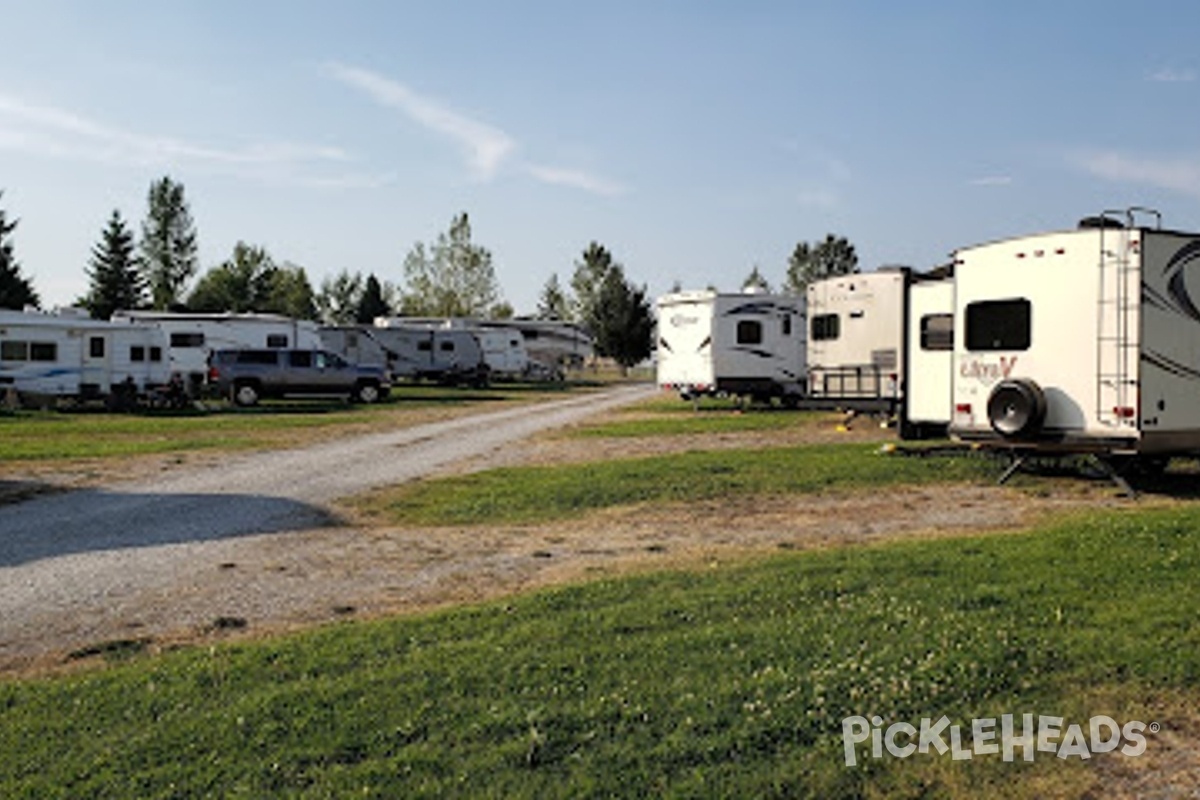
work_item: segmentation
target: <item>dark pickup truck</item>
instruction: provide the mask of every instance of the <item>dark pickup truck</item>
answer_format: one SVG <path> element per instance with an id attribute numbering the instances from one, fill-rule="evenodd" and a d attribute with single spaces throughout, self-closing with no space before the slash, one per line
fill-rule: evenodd
<path id="1" fill-rule="evenodd" d="M 388 394 L 390 384 L 384 371 L 377 366 L 352 364 L 336 354 L 317 349 L 230 349 L 214 351 L 209 358 L 209 385 L 241 406 L 252 406 L 265 397 L 306 396 L 345 396 L 354 401 L 369 403 L 377 402 Z"/>

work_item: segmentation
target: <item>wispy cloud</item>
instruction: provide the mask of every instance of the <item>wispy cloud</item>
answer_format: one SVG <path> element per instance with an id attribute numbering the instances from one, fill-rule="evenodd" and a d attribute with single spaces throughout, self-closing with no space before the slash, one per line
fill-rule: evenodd
<path id="1" fill-rule="evenodd" d="M 615 196 L 623 194 L 627 191 L 625 187 L 618 183 L 584 171 L 551 167 L 531 164 L 526 164 L 525 169 L 530 175 L 543 183 L 580 189 L 595 194 L 606 196 Z"/>
<path id="2" fill-rule="evenodd" d="M 475 174 L 483 180 L 491 179 L 515 148 L 515 142 L 504 131 L 456 112 L 443 103 L 419 94 L 404 84 L 370 71 L 337 63 L 326 64 L 326 72 L 343 83 L 363 92 L 379 105 L 397 109 L 428 129 L 448 137 L 466 150 L 468 161 Z"/>
<path id="3" fill-rule="evenodd" d="M 1168 67 L 1159 70 L 1149 76 L 1149 80 L 1156 82 L 1173 83 L 1188 83 L 1197 81 L 1197 74 L 1195 70 L 1189 69 L 1177 69 Z"/>
<path id="4" fill-rule="evenodd" d="M 1189 195 L 1200 196 L 1200 157 L 1153 158 L 1149 157 L 1133 157 L 1113 151 L 1094 151 L 1076 154 L 1072 159 L 1078 167 L 1091 174 L 1109 180 L 1146 185 L 1178 191 Z"/>
<path id="5" fill-rule="evenodd" d="M 510 135 L 500 128 L 465 115 L 451 108 L 449 103 L 423 95 L 404 83 L 365 69 L 332 61 L 324 66 L 326 73 L 342 83 L 364 94 L 380 106 L 397 110 L 424 127 L 450 140 L 464 151 L 468 166 L 476 178 L 485 181 L 493 179 L 511 159 L 519 145 Z M 616 196 L 628 192 L 627 186 L 585 170 L 530 163 L 522 163 L 519 169 L 536 180 L 545 184 L 576 189 L 603 196 Z"/>
<path id="6" fill-rule="evenodd" d="M 1013 180 L 1010 176 L 998 175 L 990 175 L 969 180 L 968 184 L 972 186 L 983 187 L 991 187 L 1008 186 L 1012 184 Z"/>
<path id="7" fill-rule="evenodd" d="M 120 165 L 147 166 L 197 166 L 259 177 L 287 178 L 295 167 L 306 165 L 349 162 L 352 158 L 340 148 L 283 141 L 254 143 L 240 148 L 220 148 L 178 138 L 146 135 L 112 126 L 71 111 L 0 93 L 0 148 L 42 157 Z"/>

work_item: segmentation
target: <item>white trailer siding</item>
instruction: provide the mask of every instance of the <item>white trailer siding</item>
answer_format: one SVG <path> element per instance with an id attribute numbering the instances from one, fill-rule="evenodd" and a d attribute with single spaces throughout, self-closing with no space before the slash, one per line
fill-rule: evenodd
<path id="1" fill-rule="evenodd" d="M 771 397 L 798 398 L 803 392 L 805 327 L 802 301 L 798 298 L 754 293 L 740 294 L 721 294 L 710 291 L 671 293 L 657 300 L 658 325 L 657 378 L 659 385 L 687 396 L 720 393 L 767 398 Z"/>
<path id="2" fill-rule="evenodd" d="M 1200 298 L 1200 235 L 1126 226 L 1120 230 L 1091 228 L 1023 237 L 961 250 L 957 255 L 956 317 L 962 321 L 956 334 L 952 434 L 963 439 L 1021 447 L 1087 452 L 1159 454 L 1200 450 L 1200 315 L 1194 299 Z M 1010 402 L 999 392 L 1015 387 L 1040 403 L 1015 395 Z M 1037 411 L 1031 422 L 1023 415 L 1030 409 Z M 1015 432 L 1005 420 L 1022 422 Z"/>
<path id="3" fill-rule="evenodd" d="M 884 269 L 874 272 L 832 277 L 810 284 L 807 290 L 807 309 L 809 325 L 807 352 L 809 399 L 815 402 L 890 411 L 902 400 L 902 377 L 905 373 L 905 311 L 910 273 L 908 269 Z"/>
<path id="4" fill-rule="evenodd" d="M 119 384 L 130 383 L 139 394 L 166 383 L 169 377 L 165 337 L 156 326 L 116 324 L 88 318 L 85 313 L 65 309 L 55 313 L 0 311 L 0 388 L 11 387 L 20 393 L 62 397 L 105 397 Z"/>
<path id="5" fill-rule="evenodd" d="M 171 371 L 187 376 L 194 385 L 203 382 L 208 368 L 207 362 L 210 352 L 222 349 L 260 348 L 279 349 L 289 348 L 314 349 L 321 346 L 318 326 L 312 322 L 271 314 L 220 314 L 141 311 L 122 311 L 114 314 L 113 321 L 157 324 L 167 334 Z"/>
<path id="6" fill-rule="evenodd" d="M 905 431 L 915 436 L 945 432 L 951 418 L 954 332 L 954 283 L 952 278 L 917 282 L 910 286 L 908 298 L 909 307 L 908 314 L 907 361 L 908 371 L 904 382 Z"/>
<path id="7" fill-rule="evenodd" d="M 520 330 L 478 327 L 466 329 L 474 334 L 481 348 L 483 360 L 493 378 L 514 379 L 523 375 L 530 364 L 524 338 Z"/>

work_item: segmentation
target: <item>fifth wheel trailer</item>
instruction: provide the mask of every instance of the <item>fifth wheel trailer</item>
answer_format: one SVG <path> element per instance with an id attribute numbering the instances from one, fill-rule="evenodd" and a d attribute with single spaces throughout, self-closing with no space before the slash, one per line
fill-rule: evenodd
<path id="1" fill-rule="evenodd" d="M 1106 457 L 1142 457 L 1148 463 L 1164 463 L 1165 455 L 1200 452 L 1200 234 L 1162 229 L 1159 213 L 1137 208 L 1086 218 L 1077 229 L 1018 237 L 962 249 L 955 254 L 955 316 L 960 322 L 955 333 L 951 435 L 958 439 L 1021 450 L 1091 453 Z"/>
<path id="2" fill-rule="evenodd" d="M 804 339 L 805 331 L 803 302 L 800 298 L 759 293 L 720 293 L 709 290 L 678 292 L 662 296 L 656 302 L 658 321 L 657 382 L 662 388 L 679 392 L 685 398 L 708 394 L 747 396 L 761 400 L 778 397 L 788 404 L 797 403 L 804 389 Z"/>

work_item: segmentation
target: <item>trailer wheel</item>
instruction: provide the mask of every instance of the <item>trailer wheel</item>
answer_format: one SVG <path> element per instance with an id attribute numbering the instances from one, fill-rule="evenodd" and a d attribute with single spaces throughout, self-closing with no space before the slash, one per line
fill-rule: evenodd
<path id="1" fill-rule="evenodd" d="M 260 393 L 258 388 L 255 384 L 248 382 L 243 382 L 235 385 L 233 392 L 233 400 L 237 405 L 245 407 L 253 406 L 257 404 L 260 397 Z"/>
<path id="2" fill-rule="evenodd" d="M 1003 437 L 1011 439 L 1027 439 L 1035 437 L 1041 430 L 1046 416 L 1046 400 L 1043 392 L 1036 382 L 1022 378 L 1004 380 L 995 387 L 989 397 L 987 405 L 988 418 L 993 429 Z"/>

